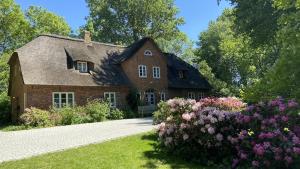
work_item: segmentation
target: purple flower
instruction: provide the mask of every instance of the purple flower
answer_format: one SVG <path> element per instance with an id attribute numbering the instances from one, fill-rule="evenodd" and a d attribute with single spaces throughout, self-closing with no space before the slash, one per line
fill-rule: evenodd
<path id="1" fill-rule="evenodd" d="M 244 160 L 248 158 L 247 154 L 243 153 L 240 153 L 240 158 Z"/>
<path id="2" fill-rule="evenodd" d="M 299 155 L 300 153 L 300 148 L 296 147 L 294 147 L 293 150 L 293 152 Z"/>
<path id="3" fill-rule="evenodd" d="M 280 112 L 284 112 L 286 110 L 286 106 L 284 104 L 280 104 L 279 106 L 279 110 Z"/>
<path id="4" fill-rule="evenodd" d="M 259 162 L 257 161 L 252 161 L 252 166 L 255 167 L 259 167 Z"/>
<path id="5" fill-rule="evenodd" d="M 293 108 L 298 107 L 299 104 L 293 99 L 288 101 L 288 106 L 289 108 Z"/>
<path id="6" fill-rule="evenodd" d="M 260 156 L 264 155 L 265 151 L 264 147 L 261 145 L 260 144 L 256 144 L 253 149 L 254 153 Z"/>
<path id="7" fill-rule="evenodd" d="M 238 166 L 239 160 L 237 159 L 233 159 L 232 166 L 232 168 L 236 168 L 237 164 Z"/>
<path id="8" fill-rule="evenodd" d="M 300 140 L 299 137 L 295 136 L 292 138 L 292 140 L 295 145 L 300 144 Z"/>

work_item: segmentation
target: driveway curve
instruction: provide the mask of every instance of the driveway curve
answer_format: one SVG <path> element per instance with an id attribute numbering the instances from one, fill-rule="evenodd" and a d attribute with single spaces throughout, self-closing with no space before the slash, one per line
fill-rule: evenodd
<path id="1" fill-rule="evenodd" d="M 155 128 L 152 124 L 152 118 L 142 118 L 140 119 L 131 119 L 110 121 L 95 123 L 82 124 L 78 125 L 62 126 L 48 128 L 27 130 L 22 131 L 6 132 L 0 132 L 0 163 L 6 161 L 21 159 L 46 153 L 58 151 L 95 143 L 98 143 L 117 138 L 136 134 L 144 132 L 150 131 Z"/>

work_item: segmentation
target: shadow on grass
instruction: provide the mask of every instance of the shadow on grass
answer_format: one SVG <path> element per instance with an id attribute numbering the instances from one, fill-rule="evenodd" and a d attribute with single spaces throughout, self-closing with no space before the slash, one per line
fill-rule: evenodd
<path id="1" fill-rule="evenodd" d="M 208 168 L 200 166 L 197 164 L 185 161 L 181 159 L 180 158 L 166 152 L 159 150 L 158 145 L 159 147 L 157 140 L 158 136 L 154 133 L 150 133 L 150 134 L 145 135 L 141 138 L 144 140 L 154 141 L 150 143 L 149 143 L 152 147 L 153 145 L 153 150 L 144 152 L 144 155 L 148 160 L 147 164 L 146 164 L 141 167 L 146 168 L 158 168 L 159 166 L 159 164 L 166 164 L 170 166 L 170 168 L 175 169 L 181 168 L 196 169 L 208 169 Z"/>

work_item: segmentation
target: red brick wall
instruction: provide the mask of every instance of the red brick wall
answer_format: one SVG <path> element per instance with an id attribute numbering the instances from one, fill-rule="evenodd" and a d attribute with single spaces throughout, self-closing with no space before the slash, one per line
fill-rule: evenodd
<path id="1" fill-rule="evenodd" d="M 43 109 L 47 109 L 52 106 L 52 93 L 55 92 L 74 92 L 75 102 L 76 105 L 82 105 L 86 104 L 88 98 L 89 99 L 102 99 L 104 96 L 104 92 L 116 92 L 117 106 L 118 107 L 122 107 L 126 106 L 127 102 L 126 103 L 126 98 L 129 89 L 126 87 L 117 86 L 115 87 L 91 87 L 69 86 L 49 86 L 29 85 L 31 86 L 27 86 L 27 103 L 26 107 L 35 107 Z"/>

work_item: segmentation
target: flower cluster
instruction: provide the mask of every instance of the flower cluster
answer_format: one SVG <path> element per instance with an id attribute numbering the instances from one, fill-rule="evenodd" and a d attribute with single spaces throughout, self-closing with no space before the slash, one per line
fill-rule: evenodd
<path id="1" fill-rule="evenodd" d="M 300 150 L 300 131 L 298 109 L 298 103 L 294 100 L 285 101 L 281 98 L 276 99 L 266 103 L 263 102 L 245 107 L 245 104 L 236 98 L 207 98 L 199 101 L 180 99 L 172 99 L 166 102 L 164 110 L 168 109 L 168 114 L 158 128 L 159 138 L 163 146 L 171 152 L 181 154 L 188 158 L 195 158 L 207 160 L 224 161 L 224 158 L 231 158 L 232 162 L 232 168 L 242 167 L 249 168 L 293 168 L 294 165 L 300 165 L 295 161 L 299 160 Z"/>
<path id="2" fill-rule="evenodd" d="M 293 168 L 294 163 L 300 154 L 300 139 L 294 129 L 297 129 L 297 122 L 299 122 L 299 116 L 293 112 L 297 112 L 298 104 L 296 101 L 292 100 L 285 102 L 282 98 L 278 98 L 267 103 L 259 103 L 248 107 L 245 112 L 236 117 L 236 122 L 239 126 L 240 133 L 233 144 L 237 153 L 236 154 L 231 167 L 243 166 L 255 168 Z"/>
<path id="3" fill-rule="evenodd" d="M 202 154 L 206 154 L 202 151 L 206 151 L 207 153 L 205 158 L 216 157 L 213 153 L 218 153 L 221 157 L 225 154 L 220 153 L 219 150 L 228 148 L 226 138 L 230 135 L 234 135 L 234 127 L 232 124 L 236 117 L 240 113 L 228 110 L 236 109 L 238 104 L 228 104 L 228 100 L 234 100 L 222 98 L 223 102 L 218 99 L 203 99 L 198 102 L 194 100 L 176 99 L 171 99 L 166 103 L 170 110 L 167 118 L 159 125 L 158 130 L 159 138 L 164 146 L 171 150 L 176 149 L 181 151 L 177 153 L 196 156 Z M 183 147 L 186 146 L 192 146 L 189 148 L 185 148 L 179 149 L 178 147 Z M 231 150 L 224 150 L 224 153 L 228 153 Z M 189 151 L 194 148 L 193 152 Z M 243 103 L 238 105 L 244 105 Z M 214 106 L 218 104 L 218 107 Z M 232 105 L 235 107 L 230 107 Z"/>

